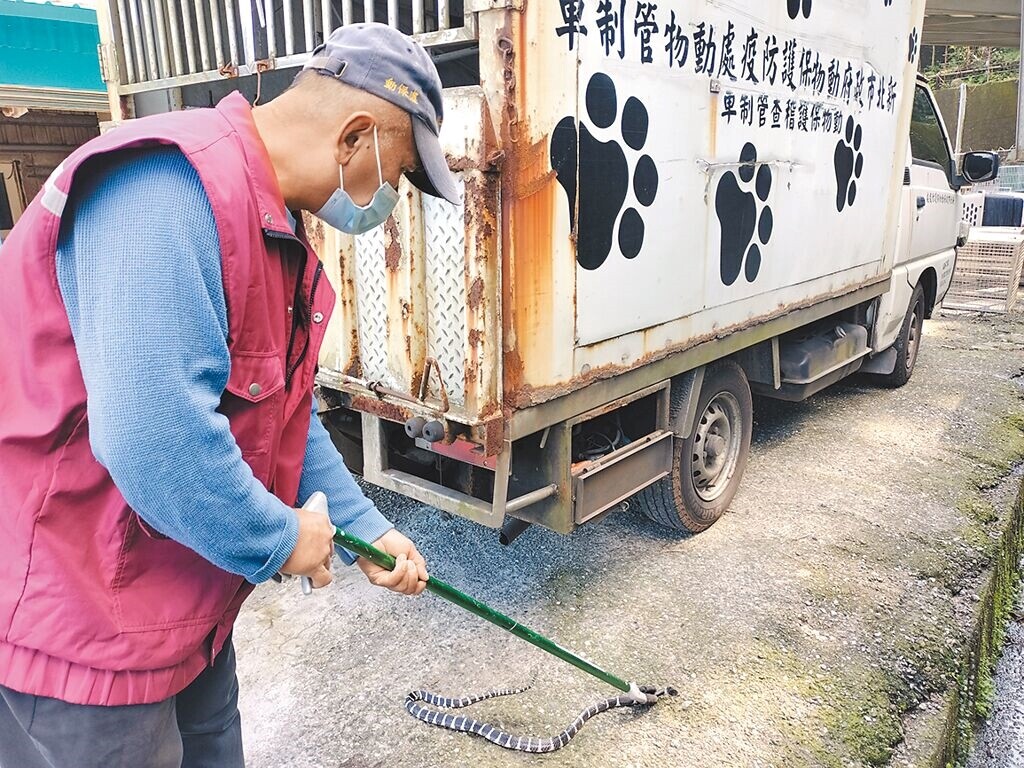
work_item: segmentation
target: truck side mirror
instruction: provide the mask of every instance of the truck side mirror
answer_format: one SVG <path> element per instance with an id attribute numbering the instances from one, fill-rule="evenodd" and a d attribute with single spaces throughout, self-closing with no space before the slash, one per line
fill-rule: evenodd
<path id="1" fill-rule="evenodd" d="M 962 168 L 963 178 L 968 182 L 974 184 L 986 182 L 995 179 L 998 174 L 1000 163 L 999 156 L 992 152 L 969 152 L 964 157 Z"/>

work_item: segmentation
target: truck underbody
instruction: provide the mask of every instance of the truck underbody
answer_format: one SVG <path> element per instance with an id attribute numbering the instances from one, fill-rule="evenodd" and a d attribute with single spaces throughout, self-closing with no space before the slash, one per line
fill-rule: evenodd
<path id="1" fill-rule="evenodd" d="M 566 533 L 611 511 L 621 502 L 673 473 L 675 453 L 694 429 L 705 366 L 726 360 L 736 361 L 757 394 L 784 399 L 802 399 L 871 362 L 872 351 L 866 344 L 872 304 L 889 287 L 887 276 L 852 291 L 781 311 L 777 316 L 697 341 L 626 372 L 613 372 L 567 394 L 526 409 L 518 409 L 488 424 L 483 434 L 445 419 L 439 403 L 397 398 L 370 385 L 362 392 L 336 373 L 320 370 L 322 414 L 349 466 L 375 484 L 491 527 L 503 529 L 503 541 L 510 541 L 530 523 Z M 411 436 L 405 426 L 418 417 L 435 419 L 446 425 L 437 441 Z M 811 359 L 811 374 L 790 379 L 786 371 L 786 358 Z M 838 346 L 826 343 L 837 327 L 864 329 L 847 335 L 850 343 Z M 500 434 L 500 443 L 492 438 L 488 450 L 486 430 Z"/>

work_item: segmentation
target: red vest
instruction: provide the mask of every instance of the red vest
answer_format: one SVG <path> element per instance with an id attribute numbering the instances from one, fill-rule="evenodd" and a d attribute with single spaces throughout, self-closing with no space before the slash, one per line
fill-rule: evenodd
<path id="1" fill-rule="evenodd" d="M 177 145 L 198 172 L 216 219 L 228 316 L 229 380 L 220 404 L 243 456 L 257 478 L 284 503 L 295 506 L 310 417 L 311 395 L 319 349 L 334 302 L 333 292 L 305 238 L 292 233 L 277 181 L 244 97 L 232 93 L 216 107 L 134 120 L 82 146 L 59 166 L 0 248 L 0 685 L 74 703 L 112 705 L 150 703 L 174 695 L 196 677 L 222 647 L 251 585 L 143 525 L 90 451 L 86 391 L 55 273 L 55 254 L 61 215 L 77 171 L 89 158 L 127 148 L 160 145 Z"/>

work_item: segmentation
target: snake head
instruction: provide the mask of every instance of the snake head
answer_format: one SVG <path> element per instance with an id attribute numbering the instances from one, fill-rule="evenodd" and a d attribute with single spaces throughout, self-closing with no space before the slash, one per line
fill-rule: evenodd
<path id="1" fill-rule="evenodd" d="M 656 699 L 666 696 L 678 696 L 678 691 L 675 687 L 669 686 L 662 688 L 658 688 L 654 686 L 640 686 L 639 689 L 640 692 Z M 654 703 L 652 700 L 650 703 Z"/>

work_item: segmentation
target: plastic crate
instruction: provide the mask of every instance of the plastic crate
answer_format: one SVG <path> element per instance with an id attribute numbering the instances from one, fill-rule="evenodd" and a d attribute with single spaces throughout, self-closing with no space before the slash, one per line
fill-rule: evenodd
<path id="1" fill-rule="evenodd" d="M 942 306 L 947 309 L 995 313 L 1006 313 L 1014 311 L 1024 264 L 1024 230 L 1016 228 L 990 228 L 972 229 L 967 243 L 958 250 L 956 267 L 950 287 Z"/>

